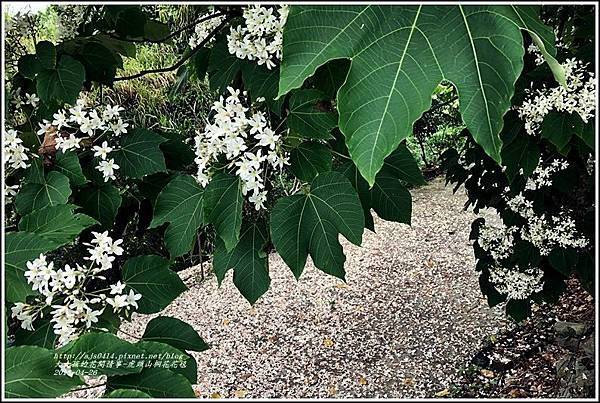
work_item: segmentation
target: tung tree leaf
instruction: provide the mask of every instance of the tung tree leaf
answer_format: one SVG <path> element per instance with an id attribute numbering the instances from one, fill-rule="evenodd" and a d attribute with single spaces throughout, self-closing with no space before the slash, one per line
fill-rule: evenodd
<path id="1" fill-rule="evenodd" d="M 72 363 L 73 370 L 81 370 L 85 373 L 89 373 L 92 370 L 97 370 L 99 375 L 121 375 L 133 373 L 139 373 L 143 368 L 136 366 L 130 368 L 125 365 L 109 367 L 101 367 L 97 366 L 95 361 L 92 357 L 97 354 L 114 354 L 115 357 L 123 356 L 127 354 L 141 355 L 143 351 L 136 345 L 126 341 L 110 333 L 90 332 L 82 335 L 59 350 L 60 353 L 64 353 L 66 357 L 79 357 L 76 363 Z"/>
<path id="2" fill-rule="evenodd" d="M 205 198 L 205 215 L 208 222 L 214 225 L 218 235 L 223 241 L 227 250 L 232 250 L 238 242 L 241 227 L 243 199 L 242 186 L 239 177 L 223 173 L 219 173 L 214 176 L 206 187 Z"/>
<path id="3" fill-rule="evenodd" d="M 35 323 L 35 327 L 33 331 L 25 330 L 27 329 L 20 328 L 15 331 L 15 345 L 33 345 L 45 348 L 52 349 L 58 336 L 54 333 L 53 324 L 47 316 L 46 318 L 37 319 Z"/>
<path id="4" fill-rule="evenodd" d="M 169 223 L 164 236 L 165 243 L 171 257 L 181 256 L 192 248 L 198 228 L 204 224 L 204 189 L 198 184 L 194 178 L 188 175 L 180 175 L 172 179 L 159 194 L 154 205 L 154 215 L 149 228 L 160 226 L 165 223 Z"/>
<path id="5" fill-rule="evenodd" d="M 366 227 L 374 232 L 374 224 L 370 209 L 374 209 L 378 216 L 386 220 L 409 224 L 411 223 L 412 206 L 410 192 L 405 188 L 404 183 L 419 185 L 425 183 L 420 168 L 403 142 L 396 151 L 386 158 L 384 166 L 377 176 L 373 187 L 369 188 L 368 183 L 360 176 L 356 167 L 351 161 L 347 161 L 340 167 L 340 171 L 348 178 L 358 193 L 364 212 Z"/>
<path id="6" fill-rule="evenodd" d="M 268 255 L 263 251 L 268 239 L 268 230 L 264 222 L 259 222 L 246 225 L 239 242 L 233 250 L 229 252 L 226 249 L 224 244 L 221 240 L 217 240 L 213 260 L 213 268 L 220 286 L 228 269 L 234 268 L 234 275 L 233 279 L 234 283 L 242 295 L 252 304 L 269 289 L 270 281 L 268 267 Z"/>
<path id="7" fill-rule="evenodd" d="M 177 274 L 169 269 L 170 261 L 155 255 L 149 255 L 145 256 L 139 256 L 128 259 L 123 265 L 122 270 L 123 281 L 136 292 L 143 296 L 138 302 L 139 307 L 137 312 L 148 314 L 158 312 L 163 309 L 187 288 L 183 282 Z"/>
<path id="8" fill-rule="evenodd" d="M 34 295 L 35 293 L 27 282 L 24 276 L 27 261 L 35 259 L 41 254 L 55 249 L 54 243 L 36 234 L 27 232 L 12 232 L 6 234 L 4 255 L 5 263 L 6 299 L 10 302 L 24 301 L 28 295 Z"/>
<path id="9" fill-rule="evenodd" d="M 209 347 L 192 326 L 178 319 L 164 316 L 159 316 L 149 321 L 141 340 L 150 341 L 154 341 L 168 344 L 180 350 L 203 351 L 207 350 Z"/>
<path id="10" fill-rule="evenodd" d="M 47 69 L 51 69 L 55 68 L 57 59 L 56 50 L 55 45 L 48 41 L 40 41 L 35 45 L 36 51 L 36 56 L 39 62 L 41 67 Z"/>
<path id="11" fill-rule="evenodd" d="M 318 173 L 331 171 L 332 163 L 332 155 L 329 149 L 323 144 L 315 142 L 304 142 L 299 145 L 290 152 L 290 168 L 293 174 L 299 179 L 306 182 L 312 181 Z"/>
<path id="12" fill-rule="evenodd" d="M 100 185 L 93 185 L 81 187 L 75 195 L 75 199 L 78 205 L 82 207 L 85 213 L 99 221 L 105 229 L 111 228 L 118 210 L 122 202 L 122 198 L 118 189 L 110 183 Z"/>
<path id="13" fill-rule="evenodd" d="M 55 206 L 48 206 L 32 212 L 21 219 L 18 225 L 18 230 L 37 234 L 51 242 L 56 247 L 61 246 L 73 241 L 83 230 L 99 223 L 93 218 L 81 213 L 72 213 L 76 206 L 72 205 L 57 205 Z"/>
<path id="14" fill-rule="evenodd" d="M 56 154 L 54 162 L 54 169 L 68 177 L 71 185 L 78 186 L 85 184 L 88 180 L 83 173 L 77 154 L 72 151 L 63 152 L 61 151 Z"/>
<path id="15" fill-rule="evenodd" d="M 17 211 L 21 214 L 26 214 L 39 209 L 49 206 L 53 206 L 67 203 L 68 199 L 71 194 L 71 189 L 69 185 L 69 179 L 64 175 L 56 171 L 52 171 L 47 174 L 44 183 L 25 183 L 15 198 L 15 204 Z"/>
<path id="16" fill-rule="evenodd" d="M 314 139 L 332 139 L 331 131 L 337 124 L 337 113 L 325 109 L 319 103 L 327 97 L 319 90 L 302 90 L 294 92 L 290 98 L 289 104 L 288 127 L 293 131 L 302 137 Z"/>
<path id="17" fill-rule="evenodd" d="M 583 131 L 584 123 L 577 113 L 573 113 L 571 114 L 552 111 L 543 120 L 541 128 L 541 135 L 553 144 L 554 144 L 559 152 L 565 148 L 573 136 L 574 135 L 580 136 Z"/>
<path id="18" fill-rule="evenodd" d="M 119 172 L 128 177 L 133 178 L 140 178 L 153 173 L 166 171 L 164 156 L 159 146 L 167 140 L 161 136 L 151 131 L 144 129 L 135 129 L 131 132 L 123 135 L 121 141 L 119 149 L 111 154 L 120 168 Z"/>
<path id="19" fill-rule="evenodd" d="M 359 198 L 349 181 L 339 172 L 326 172 L 318 175 L 311 184 L 310 192 L 303 194 L 297 194 L 279 199 L 272 212 L 270 225 L 272 241 L 277 251 L 297 278 L 302 274 L 309 253 L 316 267 L 327 273 L 343 279 L 345 275 L 344 267 L 345 257 L 338 239 L 339 232 L 351 242 L 357 245 L 361 244 L 364 225 L 364 218 Z"/>
<path id="20" fill-rule="evenodd" d="M 4 380 L 5 390 L 5 397 L 10 398 L 41 398 L 58 397 L 68 392 L 74 387 L 83 383 L 79 377 L 70 377 L 63 375 L 55 375 L 56 365 L 54 351 L 35 346 L 20 346 L 8 348 L 5 353 L 5 376 Z"/>
<path id="21" fill-rule="evenodd" d="M 502 117 L 509 108 L 515 82 L 522 70 L 524 49 L 520 29 L 524 28 L 536 33 L 540 27 L 530 23 L 525 27 L 512 8 L 503 5 L 485 6 L 434 6 L 417 5 L 413 6 L 292 6 L 284 32 L 284 46 L 279 89 L 279 97 L 300 86 L 306 79 L 314 74 L 318 67 L 333 59 L 351 58 L 351 65 L 345 82 L 338 92 L 339 127 L 344 134 L 350 154 L 363 177 L 372 186 L 384 160 L 412 130 L 412 125 L 430 106 L 432 93 L 442 79 L 450 81 L 457 87 L 460 98 L 460 109 L 463 120 L 475 139 L 496 161 L 500 162 Z"/>
<path id="22" fill-rule="evenodd" d="M 85 69 L 81 63 L 69 56 L 63 55 L 60 59 L 56 68 L 51 68 L 43 69 L 37 74 L 36 83 L 36 90 L 39 97 L 46 105 L 54 101 L 61 101 L 67 103 L 74 104 L 79 94 L 85 78 Z"/>
<path id="23" fill-rule="evenodd" d="M 139 341 L 134 345 L 138 348 L 142 350 L 150 356 L 167 356 L 171 358 L 167 359 L 156 359 L 153 361 L 161 364 L 166 360 L 169 364 L 174 363 L 179 364 L 175 367 L 169 368 L 172 372 L 183 375 L 191 383 L 197 383 L 197 365 L 196 361 L 192 356 L 173 347 L 171 345 L 159 342 L 147 341 Z"/>

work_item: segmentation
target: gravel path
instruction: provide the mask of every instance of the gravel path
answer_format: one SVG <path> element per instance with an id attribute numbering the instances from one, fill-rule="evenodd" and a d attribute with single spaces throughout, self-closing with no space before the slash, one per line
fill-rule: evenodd
<path id="1" fill-rule="evenodd" d="M 297 281 L 278 255 L 272 254 L 269 259 L 272 282 L 270 290 L 252 308 L 233 286 L 231 270 L 220 289 L 213 277 L 201 283 L 193 278 L 187 282 L 191 289 L 181 296 L 161 314 L 179 318 L 191 324 L 212 347 L 209 351 L 194 354 L 198 362 L 198 384 L 194 386 L 199 397 L 308 398 L 313 397 L 430 397 L 444 389 L 486 336 L 508 326 L 502 311 L 488 308 L 479 291 L 468 235 L 473 214 L 462 211 L 464 195 L 445 187 L 441 178 L 413 192 L 413 211 L 412 226 L 375 219 L 377 233 L 365 232 L 362 248 L 343 241 L 346 257 L 347 284 L 320 272 L 309 263 L 301 279 Z M 123 328 L 126 332 L 141 335 L 150 316 L 135 315 L 133 322 Z M 183 272 L 183 278 L 196 271 L 192 268 Z"/>

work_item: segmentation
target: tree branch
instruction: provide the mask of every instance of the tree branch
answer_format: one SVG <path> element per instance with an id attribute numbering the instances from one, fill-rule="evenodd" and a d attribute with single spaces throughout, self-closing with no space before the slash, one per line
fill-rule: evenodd
<path id="1" fill-rule="evenodd" d="M 127 42 L 138 43 L 160 43 L 165 42 L 170 39 L 187 30 L 196 26 L 196 25 L 209 20 L 217 17 L 226 15 L 226 12 L 221 12 L 210 15 L 202 17 L 187 25 L 171 33 L 163 38 L 154 40 L 152 39 L 132 39 L 122 38 L 116 35 L 112 34 L 108 35 L 112 38 Z"/>
<path id="2" fill-rule="evenodd" d="M 116 77 L 113 82 L 130 80 L 139 78 L 148 74 L 158 73 L 162 73 L 176 70 L 180 67 L 196 53 L 226 25 L 232 17 L 228 17 L 221 22 L 214 30 L 206 36 L 206 38 L 193 49 L 189 53 L 183 57 L 176 63 L 171 66 L 162 68 L 155 69 L 143 70 L 138 73 L 128 76 Z"/>

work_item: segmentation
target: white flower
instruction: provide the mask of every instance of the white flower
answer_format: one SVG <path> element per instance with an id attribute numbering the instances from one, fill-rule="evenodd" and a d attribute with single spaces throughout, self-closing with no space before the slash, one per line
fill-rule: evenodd
<path id="1" fill-rule="evenodd" d="M 109 129 L 117 136 L 127 133 L 127 132 L 126 128 L 130 125 L 128 123 L 124 123 L 120 117 L 118 121 L 109 125 Z"/>
<path id="2" fill-rule="evenodd" d="M 49 120 L 44 119 L 43 122 L 44 123 L 38 123 L 39 129 L 37 132 L 38 135 L 44 135 L 52 126 L 51 122 L 47 121 Z"/>
<path id="3" fill-rule="evenodd" d="M 110 286 L 110 293 L 114 295 L 115 294 L 122 294 L 123 291 L 125 287 L 125 284 L 124 284 L 119 281 L 115 284 Z"/>
<path id="4" fill-rule="evenodd" d="M 124 108 L 118 105 L 110 106 L 112 105 L 107 105 L 105 111 L 103 112 L 103 116 L 105 120 L 111 120 L 114 118 L 118 118 L 121 110 L 122 111 L 124 110 Z"/>
<path id="5" fill-rule="evenodd" d="M 35 93 L 33 94 L 26 93 L 25 95 L 26 103 L 31 105 L 33 108 L 37 107 L 38 104 L 40 100 Z"/>
<path id="6" fill-rule="evenodd" d="M 255 210 L 259 210 L 264 208 L 264 202 L 266 201 L 267 193 L 266 191 L 260 191 L 254 190 L 253 194 L 249 197 L 249 201 L 255 205 Z"/>
<path id="7" fill-rule="evenodd" d="M 76 149 L 80 148 L 81 139 L 76 137 L 72 132 L 67 138 L 60 136 L 56 136 L 56 148 L 65 152 L 69 150 Z"/>
<path id="8" fill-rule="evenodd" d="M 126 297 L 126 301 L 129 306 L 132 306 L 136 308 L 137 310 L 138 306 L 137 301 L 141 299 L 143 295 L 135 293 L 134 291 L 130 289 L 129 293 Z"/>
<path id="9" fill-rule="evenodd" d="M 68 126 L 68 121 L 65 110 L 64 109 L 59 111 L 53 115 L 54 119 L 52 122 L 52 125 L 57 127 L 58 131 L 59 130 L 64 126 Z"/>
<path id="10" fill-rule="evenodd" d="M 93 148 L 95 157 L 99 157 L 103 160 L 106 160 L 108 154 L 113 151 L 113 148 L 108 146 L 108 142 L 104 141 L 101 146 L 94 146 Z"/>
<path id="11" fill-rule="evenodd" d="M 109 159 L 111 160 L 106 160 L 100 161 L 98 166 L 95 168 L 102 173 L 105 181 L 106 182 L 110 179 L 114 180 L 116 178 L 114 174 L 114 170 L 116 170 L 120 168 L 116 163 L 115 165 L 114 159 Z"/>
<path id="12" fill-rule="evenodd" d="M 533 294 L 542 291 L 543 287 L 542 277 L 544 273 L 539 269 L 535 268 L 531 268 L 521 271 L 514 269 L 509 269 L 501 267 L 496 267 L 490 270 L 490 280 L 499 293 L 507 295 L 508 300 L 523 300 L 528 298 Z"/>

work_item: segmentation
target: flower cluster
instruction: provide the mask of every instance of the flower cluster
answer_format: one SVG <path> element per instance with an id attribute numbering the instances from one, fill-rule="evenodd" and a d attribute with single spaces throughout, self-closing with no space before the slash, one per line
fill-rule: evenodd
<path id="1" fill-rule="evenodd" d="M 499 293 L 506 295 L 509 300 L 523 300 L 529 298 L 530 295 L 542 291 L 543 287 L 542 277 L 544 272 L 537 268 L 530 268 L 520 271 L 497 266 L 490 270 L 490 280 Z"/>
<path id="2" fill-rule="evenodd" d="M 223 16 L 218 16 L 202 22 L 196 25 L 194 31 L 189 40 L 189 46 L 193 49 L 197 47 L 208 35 L 222 23 L 225 17 Z M 214 42 L 214 36 L 207 42 L 210 43 Z"/>
<path id="3" fill-rule="evenodd" d="M 272 68 L 276 65 L 274 60 L 280 60 L 281 56 L 283 40 L 283 28 L 286 22 L 289 11 L 289 6 L 283 5 L 275 10 L 274 7 L 269 7 L 253 6 L 245 8 L 243 13 L 244 23 L 234 28 L 232 27 L 228 36 L 228 48 L 230 53 L 241 59 L 256 60 L 259 65 L 265 64 L 268 69 Z M 279 15 L 274 15 L 275 11 Z"/>
<path id="4" fill-rule="evenodd" d="M 548 165 L 544 167 L 542 164 L 538 165 L 532 174 L 527 180 L 525 188 L 527 190 L 535 190 L 539 189 L 543 187 L 551 186 L 552 182 L 551 178 L 552 174 L 565 169 L 569 166 L 568 162 L 565 160 L 555 159 Z"/>
<path id="5" fill-rule="evenodd" d="M 267 195 L 264 184 L 268 166 L 280 169 L 288 163 L 288 158 L 281 148 L 281 136 L 277 134 L 269 127 L 265 114 L 259 111 L 253 111 L 244 106 L 240 97 L 240 91 L 228 87 L 229 96 L 225 99 L 221 96 L 213 105 L 214 120 L 213 124 L 207 124 L 203 132 L 198 132 L 195 141 L 196 157 L 195 161 L 198 168 L 196 179 L 204 187 L 210 182 L 211 166 L 219 157 L 224 156 L 227 161 L 227 167 L 235 169 L 235 174 L 242 180 L 242 191 L 244 195 L 249 195 L 249 200 L 257 210 L 263 208 Z"/>
<path id="6" fill-rule="evenodd" d="M 109 132 L 114 136 L 119 136 L 127 132 L 129 124 L 124 122 L 119 113 L 125 109 L 118 105 L 93 108 L 87 108 L 85 98 L 80 98 L 72 108 L 62 109 L 53 115 L 53 121 L 45 120 L 39 124 L 38 135 L 54 134 L 56 150 L 66 151 L 80 148 L 83 137 L 77 136 L 78 132 L 90 138 L 97 139 Z M 108 154 L 114 150 L 105 140 L 101 146 L 93 146 L 94 156 L 99 157 L 101 162 L 95 168 L 102 173 L 105 181 L 115 178 L 114 171 L 120 168 L 113 160 L 108 158 Z"/>
<path id="7" fill-rule="evenodd" d="M 26 168 L 28 167 L 29 156 L 27 154 L 28 150 L 22 143 L 22 139 L 18 137 L 18 132 L 13 129 L 9 129 L 4 132 L 3 139 L 3 159 L 7 165 L 13 169 Z"/>
<path id="8" fill-rule="evenodd" d="M 36 319 L 43 317 L 45 309 L 49 307 L 54 332 L 58 337 L 58 345 L 63 345 L 74 339 L 83 331 L 90 328 L 96 324 L 107 306 L 111 306 L 114 312 L 117 313 L 138 307 L 137 301 L 142 297 L 131 290 L 125 293 L 125 285 L 119 281 L 108 288 L 95 291 L 87 291 L 86 287 L 92 279 L 107 279 L 101 274 L 111 268 L 116 255 L 123 255 L 122 240 L 113 240 L 107 232 L 101 233 L 93 232 L 94 238 L 91 243 L 87 243 L 89 256 L 84 257 L 90 262 L 84 266 L 77 264 L 73 267 L 67 265 L 59 269 L 55 268 L 54 262 L 48 262 L 47 257 L 42 254 L 32 261 L 27 262 L 27 269 L 24 274 L 28 282 L 34 291 L 38 291 L 41 295 L 33 304 L 18 302 L 12 308 L 12 316 L 21 321 L 21 327 L 28 330 L 34 330 L 33 324 Z"/>
<path id="9" fill-rule="evenodd" d="M 478 243 L 481 247 L 483 249 L 489 253 L 495 261 L 499 261 L 508 258 L 513 251 L 514 239 L 514 234 L 516 231 L 516 227 L 496 226 L 486 224 L 481 226 L 479 232 Z"/>
<path id="10" fill-rule="evenodd" d="M 577 113 L 586 124 L 593 116 L 596 103 L 596 86 L 594 74 L 586 71 L 587 65 L 575 59 L 568 59 L 562 65 L 565 71 L 566 81 L 566 86 L 561 85 L 550 88 L 544 87 L 535 91 L 528 90 L 528 99 L 517 109 L 520 117 L 525 123 L 525 128 L 528 134 L 533 135 L 537 132 L 546 115 L 552 111 L 565 112 L 570 114 Z"/>
<path id="11" fill-rule="evenodd" d="M 578 234 L 575 222 L 568 212 L 564 211 L 557 216 L 536 215 L 533 209 L 533 201 L 526 199 L 522 193 L 521 193 L 514 198 L 507 200 L 507 205 L 511 210 L 527 220 L 527 224 L 520 228 L 520 232 L 521 238 L 530 242 L 539 249 L 541 255 L 546 256 L 557 246 L 562 247 L 583 248 L 588 245 L 588 240 Z"/>

